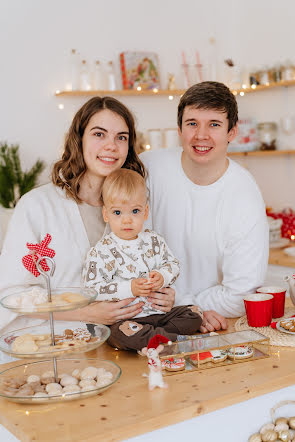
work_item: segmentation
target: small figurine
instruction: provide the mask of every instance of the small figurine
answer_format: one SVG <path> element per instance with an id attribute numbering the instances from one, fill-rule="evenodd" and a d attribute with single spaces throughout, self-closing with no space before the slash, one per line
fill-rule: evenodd
<path id="1" fill-rule="evenodd" d="M 176 88 L 175 79 L 175 75 L 170 73 L 168 73 L 168 82 L 167 89 L 170 90 L 175 90 Z"/>
<path id="2" fill-rule="evenodd" d="M 158 355 L 162 351 L 164 347 L 160 343 L 173 343 L 164 336 L 158 334 L 151 338 L 147 347 L 144 347 L 140 352 L 148 357 L 149 375 L 148 374 L 149 380 L 149 390 L 152 391 L 156 387 L 167 388 L 167 384 L 163 381 L 162 372 L 162 365 L 160 359 Z"/>

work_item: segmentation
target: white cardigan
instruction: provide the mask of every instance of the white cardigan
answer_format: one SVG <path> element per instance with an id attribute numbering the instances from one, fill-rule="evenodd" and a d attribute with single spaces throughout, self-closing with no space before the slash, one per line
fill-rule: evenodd
<path id="1" fill-rule="evenodd" d="M 22 265 L 22 257 L 28 254 L 27 242 L 36 243 L 41 241 L 48 232 L 53 237 L 48 247 L 56 251 L 55 259 L 56 269 L 51 281 L 52 287 L 80 286 L 82 266 L 90 246 L 86 231 L 76 202 L 67 197 L 63 190 L 51 183 L 33 190 L 24 195 L 18 203 L 10 222 L 0 257 L 0 298 L 16 290 L 33 285 L 46 287 L 45 280 L 41 275 L 37 278 Z M 0 306 L 0 329 L 16 317 L 16 314 Z"/>

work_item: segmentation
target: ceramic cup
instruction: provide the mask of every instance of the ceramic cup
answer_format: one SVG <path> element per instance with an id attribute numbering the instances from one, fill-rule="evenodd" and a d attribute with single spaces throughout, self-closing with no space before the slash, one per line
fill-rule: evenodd
<path id="1" fill-rule="evenodd" d="M 272 318 L 273 306 L 273 295 L 269 294 L 261 293 L 252 293 L 254 294 L 249 294 L 244 297 L 244 301 L 248 323 L 252 327 L 260 327 L 269 326 L 271 322 Z"/>
<path id="2" fill-rule="evenodd" d="M 270 286 L 266 286 L 256 289 L 257 293 L 265 293 L 273 295 L 274 298 L 273 303 L 273 318 L 279 318 L 283 316 L 284 316 L 285 299 L 286 289 L 282 287 Z"/>

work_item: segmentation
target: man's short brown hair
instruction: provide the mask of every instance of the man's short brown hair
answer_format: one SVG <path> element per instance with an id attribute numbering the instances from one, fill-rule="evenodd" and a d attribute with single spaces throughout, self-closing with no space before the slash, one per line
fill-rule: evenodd
<path id="1" fill-rule="evenodd" d="M 199 83 L 192 86 L 187 90 L 181 98 L 178 107 L 178 117 L 177 122 L 181 131 L 182 127 L 182 120 L 185 107 L 190 106 L 199 109 L 209 110 L 210 109 L 225 112 L 229 121 L 228 130 L 229 131 L 237 124 L 238 118 L 238 108 L 236 99 L 228 87 L 223 84 L 224 83 L 209 81 L 204 81 L 206 82 Z"/>

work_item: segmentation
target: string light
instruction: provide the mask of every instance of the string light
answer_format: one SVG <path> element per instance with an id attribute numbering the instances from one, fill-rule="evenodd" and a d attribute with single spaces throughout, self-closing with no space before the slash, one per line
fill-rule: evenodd
<path id="1" fill-rule="evenodd" d="M 233 90 L 233 95 L 237 96 L 235 95 L 237 95 L 237 91 L 235 90 Z"/>
<path id="2" fill-rule="evenodd" d="M 137 91 L 141 91 L 142 87 L 141 89 L 141 86 L 138 86 L 137 89 Z"/>
<path id="3" fill-rule="evenodd" d="M 174 99 L 174 96 L 170 95 L 168 96 L 170 97 L 168 97 L 170 101 Z"/>
<path id="4" fill-rule="evenodd" d="M 148 143 L 145 147 L 146 150 L 150 150 L 151 148 L 151 147 Z"/>
<path id="5" fill-rule="evenodd" d="M 256 85 L 254 84 L 252 84 L 251 87 L 252 89 L 256 89 Z"/>
<path id="6" fill-rule="evenodd" d="M 57 95 L 61 94 L 60 93 L 60 90 L 56 90 L 55 93 Z"/>
<path id="7" fill-rule="evenodd" d="M 154 93 L 158 93 L 158 89 L 156 88 L 154 88 L 153 91 Z"/>
<path id="8" fill-rule="evenodd" d="M 245 94 L 242 90 L 240 93 L 240 96 L 244 96 Z"/>
<path id="9" fill-rule="evenodd" d="M 64 108 L 64 104 L 60 103 L 59 105 L 58 103 L 58 109 L 63 110 Z"/>

